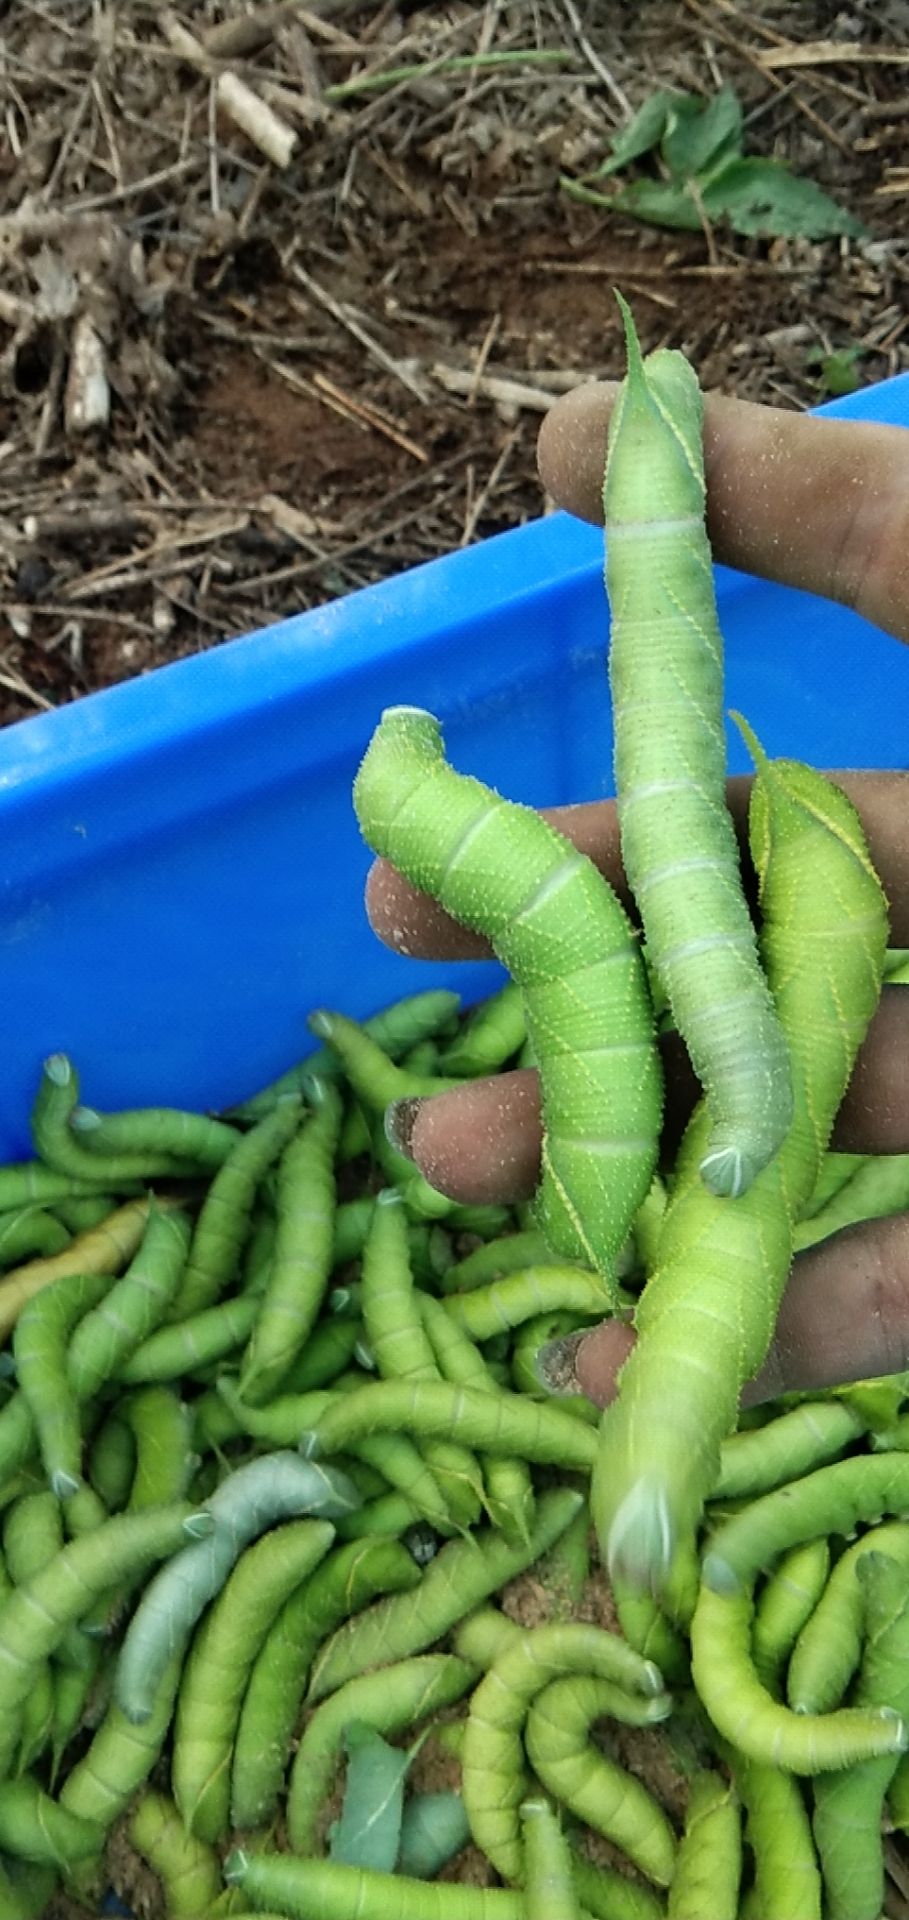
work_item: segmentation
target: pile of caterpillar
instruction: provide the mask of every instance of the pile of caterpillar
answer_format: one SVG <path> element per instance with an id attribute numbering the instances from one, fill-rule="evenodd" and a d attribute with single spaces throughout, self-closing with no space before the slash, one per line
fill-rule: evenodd
<path id="1" fill-rule="evenodd" d="M 513 979 L 466 1016 L 452 992 L 419 992 L 361 1023 L 326 1008 L 310 1016 L 319 1049 L 219 1118 L 162 1108 L 103 1114 L 80 1104 L 76 1066 L 62 1053 L 45 1061 L 31 1116 L 34 1159 L 0 1171 L 0 1916 L 50 1912 L 57 1888 L 88 1911 L 137 1858 L 159 1876 L 162 1915 L 261 1914 L 363 1920 L 727 1920 L 798 1914 L 874 1920 L 884 1903 L 883 1825 L 909 1830 L 908 1384 L 902 1378 L 738 1416 L 739 1392 L 765 1352 L 794 1248 L 909 1201 L 909 1166 L 829 1154 L 829 1131 L 886 968 L 886 907 L 851 805 L 821 774 L 753 748 L 751 851 L 760 886 L 761 935 L 753 937 L 722 801 L 721 670 L 704 533 L 698 383 L 680 355 L 641 357 L 629 330 L 629 377 L 611 435 L 606 487 L 617 774 L 625 862 L 644 926 L 648 957 L 706 1087 L 666 1189 L 658 1171 L 662 1093 L 651 994 L 636 933 L 602 878 L 542 820 L 446 765 L 438 721 L 403 706 L 383 716 L 357 778 L 354 800 L 368 842 L 491 943 Z M 530 1061 L 541 1071 L 545 1136 L 540 1189 L 529 1207 L 465 1207 L 434 1190 L 385 1137 L 387 1104 Z M 580 1395 L 554 1400 L 542 1387 L 535 1355 L 555 1334 L 592 1326 L 616 1308 L 634 1313 L 639 1340 L 605 1418 Z M 638 1736 L 661 1755 L 655 1791 L 622 1762 Z M 680 797 L 673 842 L 656 842 L 654 822 L 668 787 Z M 485 1884 L 449 1880 L 468 1842 L 486 1860 Z M 647 512 L 630 453 L 649 434 Z M 733 1007 L 742 1050 L 724 1044 L 723 1007 Z M 531 1572 L 535 1614 L 522 1619 L 521 1577 Z"/>
<path id="2" fill-rule="evenodd" d="M 599 1414 L 583 1397 L 553 1401 L 538 1378 L 534 1356 L 553 1333 L 596 1324 L 616 1295 L 630 1307 L 645 1289 L 654 1197 L 634 1216 L 610 1287 L 595 1269 L 551 1253 L 530 1208 L 461 1207 L 433 1189 L 388 1144 L 381 1124 L 386 1101 L 527 1057 L 512 985 L 464 1017 L 453 993 L 419 994 L 364 1023 L 321 1011 L 322 1050 L 220 1121 L 158 1109 L 102 1117 L 79 1106 L 75 1068 L 59 1055 L 47 1061 L 33 1111 L 36 1159 L 0 1169 L 0 1305 L 6 1337 L 0 1417 L 0 1915 L 51 1911 L 55 1886 L 92 1913 L 107 1882 L 137 1855 L 160 1876 L 163 1915 L 243 1913 L 509 1920 L 547 1916 L 775 1913 L 796 1870 L 806 1913 L 877 1914 L 883 1890 L 882 1820 L 909 1827 L 906 1684 L 909 1468 L 903 1379 L 753 1414 L 719 1447 L 691 1621 L 672 1620 L 616 1571 L 610 1583 L 620 1631 L 601 1624 L 609 1574 L 596 1543 Z M 892 1164 L 826 1155 L 802 1240 L 907 1201 Z M 680 1788 L 669 1804 L 621 1763 L 609 1729 L 646 1729 Z M 469 1841 L 488 1861 L 488 1887 L 434 1878 Z M 369 1743 L 382 1812 L 364 1803 L 350 1730 Z M 329 1828 L 326 1808 L 345 1776 L 354 1814 Z M 522 1625 L 518 1580 L 532 1568 L 536 1615 Z M 598 1837 L 625 1856 L 621 1873 L 595 1855 Z M 419 1790 L 424 1744 L 436 1791 Z"/>

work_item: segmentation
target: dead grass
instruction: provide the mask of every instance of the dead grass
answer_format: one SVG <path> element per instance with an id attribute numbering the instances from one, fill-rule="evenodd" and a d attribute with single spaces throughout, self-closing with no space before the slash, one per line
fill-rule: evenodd
<path id="1" fill-rule="evenodd" d="M 610 290 L 618 282 L 634 301 L 645 343 L 684 346 L 707 384 L 756 400 L 803 408 L 819 398 L 812 348 L 863 347 L 862 379 L 879 380 L 909 365 L 905 215 L 906 10 L 900 0 L 858 0 L 841 12 L 819 0 L 614 0 L 485 0 L 485 4 L 312 0 L 311 6 L 203 0 L 170 13 L 151 0 L 0 0 L 0 72 L 6 141 L 0 148 L 0 724 L 33 714 L 522 522 L 544 509 L 533 461 L 537 425 L 552 396 L 578 380 L 618 373 L 622 348 Z M 862 217 L 872 237 L 863 243 L 738 242 L 721 232 L 667 235 L 568 201 L 557 190 L 559 171 L 595 165 L 613 132 L 657 85 L 709 93 L 729 82 L 746 102 L 750 149 L 783 157 Z M 622 1753 L 678 1813 L 684 1789 L 659 1737 L 621 1738 Z M 110 1859 L 115 1883 L 152 1914 L 155 1888 L 120 1836 Z M 909 1913 L 904 1856 L 888 1841 L 888 1915 Z M 532 1617 L 541 1593 L 525 1581 L 521 1604 Z M 479 1859 L 465 1855 L 461 1875 L 485 1878 Z"/>
<path id="2" fill-rule="evenodd" d="M 618 280 L 634 301 L 648 346 L 665 339 L 692 352 L 707 383 L 757 399 L 804 407 L 818 396 L 810 349 L 862 345 L 862 378 L 879 379 L 907 364 L 902 130 L 908 73 L 899 62 L 901 7 L 865 1 L 840 17 L 819 0 L 624 4 L 605 9 L 572 0 L 486 0 L 486 4 L 254 5 L 208 0 L 174 14 L 147 0 L 19 0 L 4 9 L 0 70 L 8 143 L 0 154 L 0 720 L 12 720 L 176 658 L 537 515 L 543 506 L 533 464 L 536 427 L 549 398 L 574 380 L 618 372 L 620 347 L 610 288 Z M 559 170 L 594 165 L 613 131 L 657 84 L 709 92 L 726 81 L 745 99 L 751 148 L 782 155 L 865 218 L 869 243 L 734 242 L 722 234 L 668 235 L 569 202 L 557 189 Z"/>

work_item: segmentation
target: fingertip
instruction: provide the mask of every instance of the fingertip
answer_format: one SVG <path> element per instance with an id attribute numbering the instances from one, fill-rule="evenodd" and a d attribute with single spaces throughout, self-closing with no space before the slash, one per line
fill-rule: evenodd
<path id="1" fill-rule="evenodd" d="M 380 939 L 384 939 L 387 920 L 387 900 L 388 886 L 387 875 L 391 870 L 388 862 L 380 858 L 375 858 L 367 874 L 364 892 L 364 903 L 368 921 L 371 929 Z"/>
<path id="2" fill-rule="evenodd" d="M 578 1348 L 585 1336 L 579 1329 L 549 1341 L 538 1350 L 534 1359 L 534 1368 L 540 1383 L 547 1392 L 561 1397 L 578 1395 L 581 1391 L 577 1381 L 576 1358 Z"/>
<path id="3" fill-rule="evenodd" d="M 635 1334 L 631 1325 L 621 1320 L 608 1320 L 592 1330 L 579 1344 L 574 1355 L 574 1369 L 578 1390 L 596 1405 L 602 1407 L 609 1405 L 616 1396 L 618 1377 L 635 1343 Z"/>
<path id="4" fill-rule="evenodd" d="M 539 1179 L 541 1133 L 539 1083 L 535 1071 L 517 1069 L 418 1100 L 410 1131 L 408 1153 L 429 1184 L 459 1203 L 470 1205 L 511 1205 L 530 1198 Z"/>
<path id="5" fill-rule="evenodd" d="M 537 461 L 541 482 L 560 507 L 577 516 L 597 524 L 603 524 L 602 490 L 609 420 L 618 388 L 617 383 L 591 381 L 560 397 L 543 418 L 537 441 Z"/>
<path id="6" fill-rule="evenodd" d="M 365 909 L 371 930 L 382 943 L 394 951 L 407 957 L 469 959 L 488 957 L 490 950 L 487 942 L 478 935 L 456 923 L 434 899 L 411 886 L 388 860 L 380 857 L 374 861 L 368 872 L 364 892 Z"/>

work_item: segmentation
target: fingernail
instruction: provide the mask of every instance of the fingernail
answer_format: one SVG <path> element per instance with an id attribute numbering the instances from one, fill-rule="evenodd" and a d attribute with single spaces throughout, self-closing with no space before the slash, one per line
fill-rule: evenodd
<path id="1" fill-rule="evenodd" d="M 393 1148 L 408 1158 L 413 1159 L 411 1145 L 417 1119 L 423 1100 L 418 1097 L 409 1096 L 390 1103 L 385 1112 L 384 1119 L 384 1128 L 386 1137 Z"/>
<path id="2" fill-rule="evenodd" d="M 582 1328 L 552 1340 L 539 1349 L 535 1357 L 535 1368 L 542 1385 L 550 1393 L 561 1396 L 580 1395 L 583 1391 L 576 1372 L 576 1358 L 578 1350 L 589 1329 Z"/>

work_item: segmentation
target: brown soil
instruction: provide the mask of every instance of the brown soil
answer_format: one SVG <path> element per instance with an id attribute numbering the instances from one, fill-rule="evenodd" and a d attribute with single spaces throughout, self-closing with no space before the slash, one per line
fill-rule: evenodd
<path id="1" fill-rule="evenodd" d="M 180 16 L 204 46 L 200 63 L 177 52 L 152 0 L 0 0 L 6 144 L 0 144 L 0 725 L 25 718 L 535 517 L 545 508 L 533 459 L 537 425 L 550 396 L 574 379 L 618 374 L 622 356 L 613 285 L 632 298 L 645 345 L 682 345 L 706 384 L 754 400 L 802 408 L 821 398 L 817 354 L 860 347 L 859 379 L 875 382 L 907 366 L 906 0 L 614 0 L 454 0 L 440 7 L 415 0 L 324 0 L 282 8 L 199 0 Z M 779 156 L 865 222 L 865 241 L 739 240 L 727 230 L 667 233 L 568 199 L 558 176 L 593 169 L 628 116 L 659 85 L 708 94 L 731 84 L 746 104 L 748 152 Z M 297 139 L 290 165 L 275 166 L 217 106 L 218 37 L 253 23 L 229 62 Z M 333 92 L 360 74 L 495 49 L 563 54 L 564 63 L 440 74 L 338 99 Z M 660 1735 L 622 1733 L 616 1748 L 678 1814 L 685 1782 Z M 110 387 L 110 422 L 79 430 L 77 329 L 88 323 Z M 157 1911 L 154 1883 L 119 1834 L 110 1857 L 112 1878 L 145 1915 Z M 507 1602 L 528 1625 L 547 1616 L 546 1594 L 530 1579 Z M 490 376 L 537 390 L 535 400 L 495 401 Z M 611 1625 L 602 1585 L 589 1595 L 591 1616 Z M 485 1878 L 478 1856 L 463 1855 L 459 1877 Z M 803 50 L 801 65 L 774 64 L 792 45 Z M 62 1898 L 48 1910 L 60 1920 L 77 1911 Z"/>
<path id="2" fill-rule="evenodd" d="M 906 21 L 902 0 L 863 0 L 846 13 L 817 0 L 587 6 L 539 4 L 366 5 L 339 0 L 284 11 L 211 0 L 183 11 L 198 39 L 258 22 L 230 64 L 278 112 L 298 142 L 289 166 L 279 169 L 213 104 L 217 63 L 203 71 L 175 52 L 151 0 L 33 4 L 4 5 L 5 105 L 13 137 L 0 162 L 0 724 L 147 670 L 539 514 L 544 507 L 533 461 L 540 406 L 567 378 L 618 373 L 621 349 L 612 285 L 632 297 L 645 341 L 684 345 L 707 383 L 756 399 L 803 407 L 819 398 L 816 352 L 860 345 L 859 377 L 876 381 L 907 364 L 904 135 L 905 69 L 890 59 Z M 660 84 L 711 94 L 721 82 L 736 87 L 746 106 L 748 151 L 782 157 L 865 220 L 869 241 L 738 240 L 728 232 L 668 233 L 571 201 L 559 188 L 559 172 L 591 171 L 627 114 Z M 441 75 L 337 100 L 331 92 L 363 72 L 493 49 L 564 55 L 564 63 Z M 110 425 L 79 431 L 71 414 L 75 328 L 87 315 L 100 341 L 111 391 Z M 538 389 L 537 405 L 495 405 L 484 379 L 505 374 Z M 777 68 L 780 48 L 822 41 L 846 50 Z M 445 369 L 474 378 L 474 392 L 448 390 Z"/>

